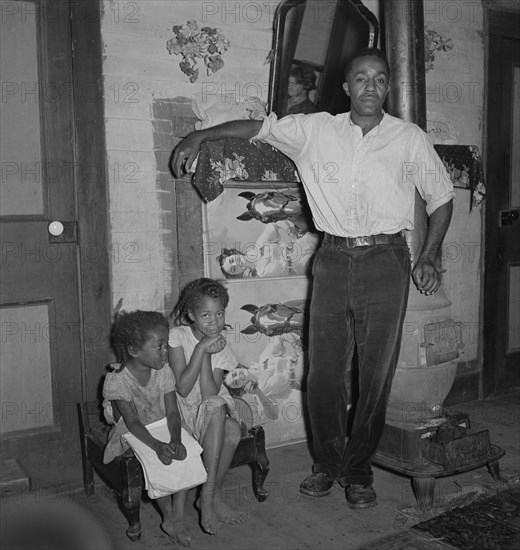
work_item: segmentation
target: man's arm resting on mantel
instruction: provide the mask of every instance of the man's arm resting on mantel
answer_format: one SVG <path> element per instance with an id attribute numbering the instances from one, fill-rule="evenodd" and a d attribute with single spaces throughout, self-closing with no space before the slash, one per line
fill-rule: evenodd
<path id="1" fill-rule="evenodd" d="M 200 150 L 201 144 L 207 141 L 212 141 L 227 138 L 240 138 L 249 139 L 258 134 L 262 125 L 263 121 L 259 120 L 238 120 L 228 122 L 201 130 L 194 131 L 187 135 L 174 149 L 170 162 L 170 166 L 173 172 L 176 177 L 181 177 L 184 173 L 188 173 Z"/>

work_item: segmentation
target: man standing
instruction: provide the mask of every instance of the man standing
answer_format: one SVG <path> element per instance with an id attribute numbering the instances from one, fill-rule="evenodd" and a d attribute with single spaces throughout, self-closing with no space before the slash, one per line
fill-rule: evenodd
<path id="1" fill-rule="evenodd" d="M 371 465 L 384 429 L 387 402 L 399 354 L 402 327 L 407 304 L 411 266 L 409 251 L 402 232 L 413 228 L 415 188 L 425 200 L 429 221 L 427 236 L 413 271 L 413 278 L 420 292 L 434 294 L 442 281 L 434 263 L 451 219 L 453 192 L 451 181 L 426 134 L 415 124 L 404 122 L 385 113 L 382 108 L 389 89 L 390 69 L 384 54 L 376 48 L 366 48 L 359 51 L 346 68 L 344 88 L 351 101 L 351 111 L 333 116 L 327 113 L 289 115 L 279 120 L 273 113 L 263 121 L 235 121 L 190 134 L 176 148 L 172 157 L 172 169 L 177 176 L 190 168 L 202 142 L 227 137 L 242 137 L 269 143 L 295 161 L 312 213 L 315 226 L 325 234 L 314 261 L 309 335 L 310 365 L 307 394 L 315 460 L 313 474 L 301 483 L 300 492 L 313 496 L 329 495 L 336 480 L 345 488 L 348 505 L 353 509 L 377 505 Z M 350 390 L 346 376 L 355 348 L 358 354 L 359 386 L 352 431 L 347 445 L 347 396 Z"/>

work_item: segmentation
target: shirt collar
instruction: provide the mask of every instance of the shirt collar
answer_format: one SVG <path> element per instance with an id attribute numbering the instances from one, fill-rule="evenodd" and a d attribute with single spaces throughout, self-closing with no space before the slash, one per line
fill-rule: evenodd
<path id="1" fill-rule="evenodd" d="M 384 122 L 387 118 L 387 113 L 383 110 L 382 109 L 383 115 L 378 125 L 371 130 L 367 135 L 376 135 L 379 133 Z M 347 119 L 351 127 L 356 127 L 361 128 L 353 122 L 351 118 L 351 114 L 350 110 L 347 114 Z"/>

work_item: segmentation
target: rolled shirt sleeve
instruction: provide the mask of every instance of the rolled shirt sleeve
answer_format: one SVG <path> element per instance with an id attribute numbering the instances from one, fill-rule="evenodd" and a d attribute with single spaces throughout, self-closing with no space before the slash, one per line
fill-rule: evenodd
<path id="1" fill-rule="evenodd" d="M 313 139 L 313 130 L 316 118 L 320 114 L 314 114 L 312 119 L 303 114 L 291 115 L 278 119 L 276 114 L 272 113 L 265 118 L 258 134 L 251 139 L 252 142 L 259 141 L 265 141 L 286 155 L 293 160 L 296 160 L 302 153 L 311 139 Z"/>
<path id="2" fill-rule="evenodd" d="M 449 175 L 442 161 L 435 150 L 431 141 L 426 133 L 419 129 L 413 146 L 412 156 L 412 160 L 405 169 L 405 172 L 412 176 L 413 182 L 419 193 L 426 203 L 426 211 L 429 216 L 441 206 L 454 198 L 453 184 Z"/>

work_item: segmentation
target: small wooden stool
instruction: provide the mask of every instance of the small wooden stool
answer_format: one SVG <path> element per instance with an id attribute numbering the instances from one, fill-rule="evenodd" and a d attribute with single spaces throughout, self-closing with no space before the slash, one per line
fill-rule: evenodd
<path id="1" fill-rule="evenodd" d="M 131 451 L 107 464 L 103 463 L 104 450 L 110 428 L 103 418 L 101 407 L 98 401 L 77 403 L 82 449 L 84 489 L 87 495 L 94 495 L 94 469 L 107 484 L 119 497 L 130 524 L 126 532 L 129 539 L 133 541 L 140 539 L 142 531 L 140 520 L 140 501 L 145 484 L 141 464 Z M 268 495 L 263 485 L 269 470 L 269 462 L 265 448 L 265 433 L 261 426 L 246 427 L 233 457 L 231 467 L 247 464 L 252 465 L 252 485 L 255 496 L 259 502 L 265 501 Z M 239 398 L 235 398 L 239 410 L 245 408 L 250 409 L 249 405 Z"/>

